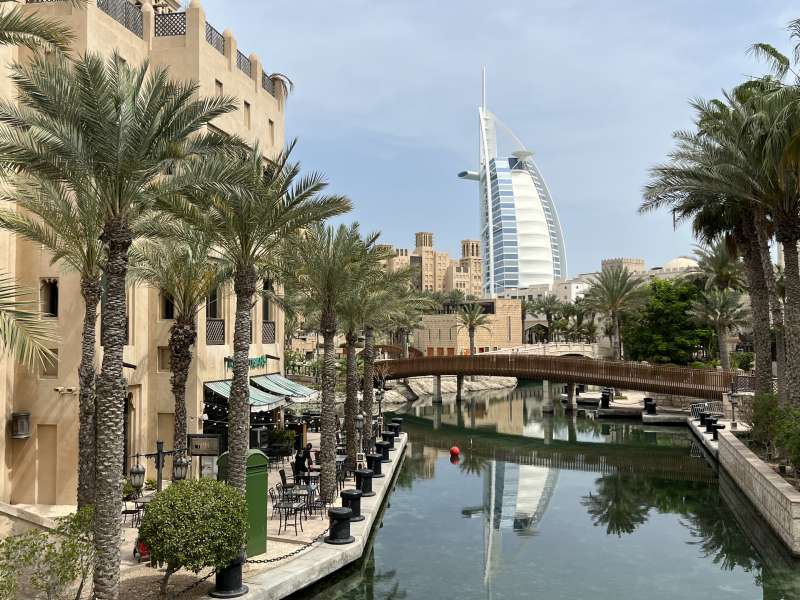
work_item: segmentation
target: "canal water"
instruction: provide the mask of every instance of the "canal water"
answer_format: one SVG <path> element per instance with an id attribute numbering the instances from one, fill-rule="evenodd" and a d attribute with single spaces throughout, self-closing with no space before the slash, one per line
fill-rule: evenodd
<path id="1" fill-rule="evenodd" d="M 709 599 L 800 599 L 800 569 L 730 481 L 711 468 L 686 428 L 647 428 L 629 421 L 597 421 L 587 416 L 548 415 L 542 412 L 541 386 L 526 384 L 511 392 L 471 396 L 460 403 L 446 397 L 442 406 L 419 402 L 403 410 L 404 429 L 411 436 L 404 463 L 364 560 L 298 596 L 297 600 L 490 599 Z M 456 444 L 463 450 L 459 461 L 451 460 L 447 449 Z"/>

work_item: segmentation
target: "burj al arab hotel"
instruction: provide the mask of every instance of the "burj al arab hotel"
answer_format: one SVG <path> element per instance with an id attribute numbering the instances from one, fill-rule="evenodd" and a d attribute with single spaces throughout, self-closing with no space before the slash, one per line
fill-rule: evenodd
<path id="1" fill-rule="evenodd" d="M 485 73 L 484 74 L 482 103 L 479 109 L 480 139 L 479 172 L 465 171 L 458 174 L 460 178 L 479 182 L 481 249 L 483 259 L 483 294 L 491 298 L 508 289 L 540 284 L 550 284 L 556 279 L 567 278 L 567 262 L 563 232 L 554 202 L 539 169 L 533 159 L 533 155 L 509 128 L 486 108 Z M 511 148 L 498 150 L 498 127 L 511 141 Z"/>

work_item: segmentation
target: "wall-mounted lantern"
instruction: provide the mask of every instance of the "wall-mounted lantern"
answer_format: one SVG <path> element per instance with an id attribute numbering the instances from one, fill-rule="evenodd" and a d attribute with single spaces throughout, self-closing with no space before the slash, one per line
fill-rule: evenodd
<path id="1" fill-rule="evenodd" d="M 173 465 L 173 481 L 180 481 L 186 479 L 187 474 L 190 463 L 190 458 L 182 456 L 175 459 Z"/>
<path id="2" fill-rule="evenodd" d="M 26 439 L 31 436 L 30 419 L 30 413 L 26 411 L 12 413 L 11 420 L 12 438 L 17 439 Z"/>

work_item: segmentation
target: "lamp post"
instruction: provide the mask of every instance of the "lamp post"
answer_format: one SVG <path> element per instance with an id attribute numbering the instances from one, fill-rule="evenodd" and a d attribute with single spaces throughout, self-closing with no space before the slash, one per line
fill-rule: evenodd
<path id="1" fill-rule="evenodd" d="M 130 484 L 135 488 L 137 497 L 141 495 L 141 491 L 144 485 L 145 469 L 143 466 L 138 463 L 131 467 L 129 475 Z"/>
<path id="2" fill-rule="evenodd" d="M 180 481 L 186 479 L 187 474 L 190 463 L 190 459 L 185 456 L 179 456 L 173 460 L 173 481 Z"/>
<path id="3" fill-rule="evenodd" d="M 357 432 L 358 438 L 358 444 L 362 451 L 364 450 L 363 436 L 364 420 L 364 413 L 357 413 L 355 420 L 355 427 Z"/>

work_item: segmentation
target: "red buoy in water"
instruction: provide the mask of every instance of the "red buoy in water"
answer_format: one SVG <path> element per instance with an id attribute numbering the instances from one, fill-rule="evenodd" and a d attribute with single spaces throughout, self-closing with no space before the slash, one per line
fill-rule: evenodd
<path id="1" fill-rule="evenodd" d="M 459 455 L 451 455 L 450 458 L 451 465 L 452 464 L 456 465 L 460 463 L 460 459 Z"/>
<path id="2" fill-rule="evenodd" d="M 451 457 L 458 457 L 460 454 L 460 449 L 456 446 L 452 446 L 454 447 L 451 447 L 449 452 Z"/>

